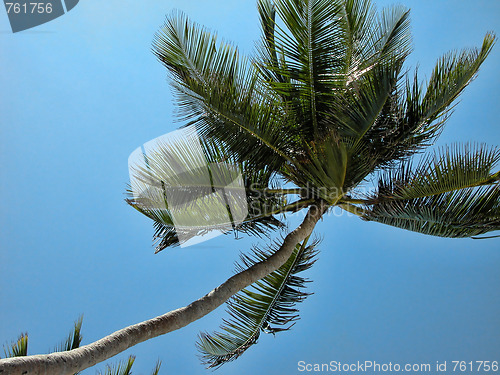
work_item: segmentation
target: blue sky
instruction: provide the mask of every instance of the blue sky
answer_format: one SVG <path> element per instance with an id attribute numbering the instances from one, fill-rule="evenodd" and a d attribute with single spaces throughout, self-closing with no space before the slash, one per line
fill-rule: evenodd
<path id="1" fill-rule="evenodd" d="M 165 15 L 178 8 L 251 54 L 259 33 L 255 0 L 220 0 L 110 1 L 84 0 L 69 13 L 47 24 L 12 35 L 6 13 L 0 10 L 0 192 L 3 199 L 0 205 L 0 344 L 15 339 L 22 331 L 30 334 L 30 354 L 45 353 L 65 338 L 77 316 L 84 314 L 84 343 L 89 343 L 113 331 L 190 303 L 229 277 L 240 251 L 247 251 L 256 239 L 222 236 L 197 246 L 169 250 L 153 255 L 151 223 L 124 203 L 124 192 L 128 181 L 127 158 L 142 143 L 176 129 L 173 100 L 164 69 L 150 51 L 153 35 L 161 25 Z M 308 289 L 315 293 L 299 306 L 302 318 L 289 333 L 261 336 L 259 343 L 233 363 L 225 365 L 216 374 L 299 374 L 297 363 L 372 361 L 383 363 L 432 363 L 457 360 L 500 360 L 500 239 L 479 241 L 432 238 L 344 216 L 324 218 L 315 231 L 323 237 L 318 263 L 306 274 L 313 280 Z M 479 45 L 486 31 L 500 31 L 500 3 L 496 1 L 405 1 L 399 3 L 411 8 L 415 51 L 409 61 L 428 76 L 436 59 L 446 51 Z M 499 145 L 500 46 L 496 47 L 463 97 L 438 144 L 473 141 Z M 110 361 L 136 354 L 135 374 L 148 374 L 157 359 L 163 360 L 162 374 L 207 374 L 198 361 L 194 344 L 199 331 L 214 331 L 226 313 L 221 309 L 183 329 L 139 345 Z M 394 3 L 386 0 L 376 2 L 381 7 Z M 83 372 L 93 375 L 102 365 Z M 292 227 L 301 218 L 292 218 Z"/>

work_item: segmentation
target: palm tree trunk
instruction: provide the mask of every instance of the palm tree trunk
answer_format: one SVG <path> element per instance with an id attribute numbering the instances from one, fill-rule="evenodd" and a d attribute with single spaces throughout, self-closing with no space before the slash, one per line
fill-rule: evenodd
<path id="1" fill-rule="evenodd" d="M 328 207 L 321 202 L 318 206 L 311 206 L 303 222 L 294 230 L 288 234 L 279 250 L 267 259 L 233 276 L 206 295 L 187 306 L 174 310 L 157 317 L 125 328 L 115 332 L 95 342 L 70 351 L 39 355 L 9 358 L 0 360 L 0 375 L 40 375 L 44 374 L 57 375 L 73 374 L 95 365 L 114 356 L 139 343 L 181 328 L 199 319 L 214 310 L 236 293 L 252 284 L 282 266 L 291 255 L 297 243 L 301 242 L 311 234 L 316 224 Z"/>

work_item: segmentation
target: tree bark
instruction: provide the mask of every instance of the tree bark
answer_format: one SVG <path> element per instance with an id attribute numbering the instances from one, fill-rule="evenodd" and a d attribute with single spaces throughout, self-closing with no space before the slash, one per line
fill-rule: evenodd
<path id="1" fill-rule="evenodd" d="M 184 307 L 169 312 L 165 314 L 119 330 L 95 342 L 70 351 L 52 353 L 50 354 L 0 359 L 0 375 L 60 375 L 73 374 L 93 366 L 114 356 L 139 343 L 181 328 L 201 318 L 218 307 L 239 291 L 245 288 L 279 268 L 287 261 L 296 245 L 311 234 L 316 224 L 328 207 L 321 202 L 318 206 L 311 206 L 303 222 L 294 230 L 286 236 L 280 249 L 267 259 L 233 276 L 203 297 Z"/>

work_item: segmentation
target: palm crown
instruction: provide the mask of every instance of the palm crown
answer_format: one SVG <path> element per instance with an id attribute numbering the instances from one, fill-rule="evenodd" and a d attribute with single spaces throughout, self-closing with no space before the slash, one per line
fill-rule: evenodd
<path id="1" fill-rule="evenodd" d="M 487 33 L 480 48 L 447 54 L 438 61 L 427 83 L 423 83 L 416 73 L 409 74 L 404 64 L 410 52 L 409 11 L 401 7 L 393 7 L 377 13 L 369 0 L 258 0 L 258 8 L 262 29 L 262 38 L 255 57 L 243 58 L 232 44 L 223 42 L 179 13 L 170 16 L 155 38 L 153 51 L 170 72 L 181 119 L 198 132 L 208 163 L 230 162 L 238 166 L 243 176 L 249 211 L 244 221 L 233 229 L 241 232 L 258 233 L 282 227 L 283 213 L 322 204 L 325 210 L 338 206 L 362 218 L 430 235 L 448 237 L 471 237 L 500 229 L 500 173 L 494 169 L 500 158 L 499 148 L 471 144 L 454 145 L 423 156 L 421 152 L 438 137 L 460 94 L 475 76 L 494 44 L 495 36 Z M 297 318 L 295 304 L 307 295 L 301 290 L 306 280 L 296 274 L 314 264 L 317 241 L 308 242 L 309 237 L 297 244 L 287 262 L 253 286 L 235 295 L 229 304 L 230 320 L 226 321 L 222 333 L 202 334 L 198 344 L 207 365 L 216 367 L 239 356 L 256 341 L 262 331 L 275 333 L 289 328 Z M 154 209 L 131 197 L 128 203 L 154 220 L 159 251 L 180 242 L 169 209 Z M 160 152 L 150 157 L 157 167 L 137 172 L 144 180 L 162 180 L 161 169 L 169 168 Z M 239 268 L 243 269 L 268 258 L 279 244 L 275 243 L 265 250 L 254 249 L 253 255 L 243 256 Z M 189 157 L 189 150 L 180 147 L 177 151 Z M 368 180 L 376 184 L 369 189 Z"/>

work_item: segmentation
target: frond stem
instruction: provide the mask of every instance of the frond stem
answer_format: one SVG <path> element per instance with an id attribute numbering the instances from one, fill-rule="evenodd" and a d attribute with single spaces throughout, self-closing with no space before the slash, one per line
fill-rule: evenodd
<path id="1" fill-rule="evenodd" d="M 354 205 L 347 203 L 341 203 L 337 205 L 339 206 L 339 207 L 346 211 L 362 218 L 365 219 L 368 214 L 368 211 L 364 209 Z"/>

